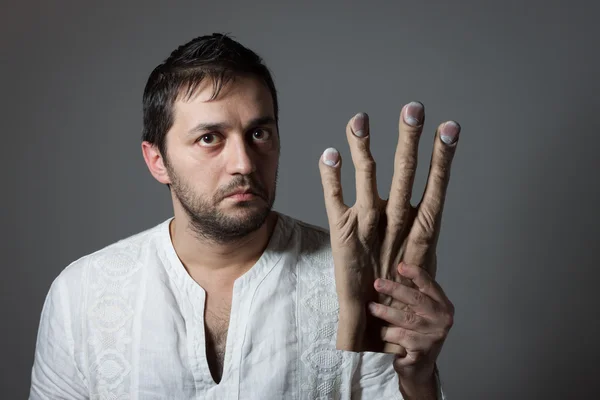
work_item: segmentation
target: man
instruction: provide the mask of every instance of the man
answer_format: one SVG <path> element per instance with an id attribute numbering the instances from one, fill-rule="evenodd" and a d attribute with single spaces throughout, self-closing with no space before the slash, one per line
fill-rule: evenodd
<path id="1" fill-rule="evenodd" d="M 402 108 L 393 184 L 388 201 L 378 198 L 374 163 L 369 150 L 370 133 L 367 114 L 356 114 L 346 129 L 356 171 L 357 201 L 353 207 L 344 206 L 340 181 L 341 158 L 336 149 L 327 149 L 319 161 L 330 232 L 273 211 L 280 145 L 277 96 L 270 73 L 257 55 L 225 35 L 215 34 L 195 39 L 177 49 L 150 74 L 143 96 L 144 125 L 142 151 L 151 175 L 170 188 L 175 216 L 152 228 L 76 260 L 53 282 L 43 307 L 32 374 L 31 399 L 442 399 L 435 362 L 453 321 L 453 306 L 434 279 L 436 267 L 435 249 L 451 162 L 460 126 L 450 121 L 438 127 L 429 179 L 422 202 L 415 208 L 410 205 L 418 142 L 424 119 L 423 106 L 415 101 Z"/>

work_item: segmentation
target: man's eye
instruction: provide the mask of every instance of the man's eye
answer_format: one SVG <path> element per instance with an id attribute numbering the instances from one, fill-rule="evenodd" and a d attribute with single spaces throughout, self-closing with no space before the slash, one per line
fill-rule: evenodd
<path id="1" fill-rule="evenodd" d="M 220 138 L 215 134 L 205 134 L 199 138 L 199 143 L 200 141 L 201 145 L 208 146 L 214 145 L 220 142 Z"/>
<path id="2" fill-rule="evenodd" d="M 270 132 L 266 131 L 268 130 L 261 129 L 257 129 L 255 130 L 254 130 L 252 135 L 253 139 L 257 140 L 258 141 L 264 141 L 269 139 L 270 137 Z"/>

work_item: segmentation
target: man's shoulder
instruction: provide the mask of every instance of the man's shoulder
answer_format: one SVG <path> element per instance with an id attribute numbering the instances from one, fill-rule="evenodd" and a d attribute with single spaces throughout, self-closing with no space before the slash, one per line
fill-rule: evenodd
<path id="1" fill-rule="evenodd" d="M 295 235 L 295 240 L 303 242 L 301 243 L 308 248 L 313 247 L 320 247 L 323 245 L 329 245 L 329 230 L 318 225 L 309 223 L 296 217 L 293 217 L 289 215 L 278 212 L 279 217 L 283 220 L 284 231 L 288 227 L 294 231 Z"/>
<path id="2" fill-rule="evenodd" d="M 126 276 L 136 270 L 141 265 L 142 261 L 148 254 L 148 250 L 155 250 L 161 230 L 168 221 L 168 219 L 152 227 L 118 240 L 91 253 L 84 255 L 73 261 L 63 269 L 56 279 L 57 282 L 63 283 L 69 285 L 81 283 L 84 274 L 89 273 L 90 269 L 95 268 L 108 277 L 119 277 Z"/>
<path id="3" fill-rule="evenodd" d="M 298 250 L 300 259 L 308 262 L 315 267 L 320 266 L 326 268 L 330 268 L 333 264 L 330 241 L 330 234 L 328 230 L 320 226 L 306 222 L 295 217 L 283 215 L 285 222 L 293 227 L 294 234 L 293 239 Z"/>

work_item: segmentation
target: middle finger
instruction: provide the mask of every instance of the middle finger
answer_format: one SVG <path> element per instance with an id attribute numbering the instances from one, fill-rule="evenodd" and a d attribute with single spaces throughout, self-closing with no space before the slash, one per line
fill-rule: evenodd
<path id="1" fill-rule="evenodd" d="M 417 289 L 412 288 L 397 282 L 380 278 L 375 281 L 375 289 L 379 292 L 385 294 L 402 303 L 408 305 L 410 310 L 415 313 L 422 316 L 432 316 L 435 312 L 435 306 L 432 299 Z"/>
<path id="2" fill-rule="evenodd" d="M 399 127 L 399 135 L 394 164 L 394 172 L 387 207 L 388 226 L 396 232 L 404 228 L 411 206 L 410 202 L 417 165 L 418 153 L 418 147 L 425 117 L 424 114 L 424 106 L 419 102 L 411 102 L 402 109 Z"/>

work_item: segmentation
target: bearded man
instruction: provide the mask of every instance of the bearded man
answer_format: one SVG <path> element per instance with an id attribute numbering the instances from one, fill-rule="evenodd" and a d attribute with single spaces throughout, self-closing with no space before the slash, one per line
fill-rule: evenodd
<path id="1" fill-rule="evenodd" d="M 454 120 L 440 124 L 436 131 L 429 178 L 420 204 L 410 205 L 419 141 L 424 121 L 424 106 L 416 101 L 401 109 L 393 182 L 388 200 L 378 197 L 374 162 L 369 146 L 370 134 L 368 115 L 359 112 L 347 123 L 346 134 L 356 172 L 356 204 L 345 206 L 340 180 L 341 158 L 336 149 L 325 149 L 319 163 L 330 230 L 312 226 L 273 210 L 280 150 L 277 95 L 271 75 L 259 56 L 226 35 L 216 34 L 195 38 L 177 49 L 151 73 L 143 94 L 143 157 L 152 176 L 170 190 L 175 215 L 157 225 L 72 262 L 53 282 L 42 310 L 29 399 L 443 399 L 436 361 L 453 322 L 454 308 L 435 278 L 437 245 L 443 205 L 460 128 Z"/>

